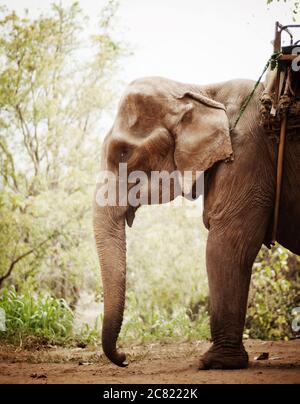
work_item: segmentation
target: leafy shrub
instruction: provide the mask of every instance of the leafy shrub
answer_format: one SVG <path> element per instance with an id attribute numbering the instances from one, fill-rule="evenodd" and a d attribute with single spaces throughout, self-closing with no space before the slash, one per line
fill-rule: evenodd
<path id="1" fill-rule="evenodd" d="M 193 314 L 183 306 L 181 306 L 177 303 L 171 310 L 170 307 L 160 307 L 160 305 L 153 302 L 141 301 L 131 292 L 128 295 L 130 308 L 130 312 L 125 315 L 124 323 L 120 337 L 122 342 L 148 343 L 149 342 L 159 342 L 182 341 L 200 339 L 209 339 L 210 335 L 209 326 L 209 320 L 207 311 L 203 308 L 196 313 L 198 314 Z M 170 301 L 169 306 L 172 306 Z"/>
<path id="2" fill-rule="evenodd" d="M 64 340 L 72 334 L 73 320 L 73 314 L 67 303 L 62 299 L 56 299 L 48 295 L 42 296 L 38 296 L 32 295 L 29 291 L 21 295 L 17 293 L 15 289 L 12 287 L 1 292 L 0 301 L 0 307 L 5 311 L 6 319 L 6 332 L 0 333 L 0 337 L 14 341 L 21 340 L 25 337 L 30 336 L 34 336 L 51 343 L 57 343 Z"/>
<path id="3" fill-rule="evenodd" d="M 292 312 L 295 307 L 300 305 L 299 270 L 300 264 L 299 257 L 294 256 L 281 246 L 270 251 L 265 248 L 262 249 L 254 265 L 252 280 L 252 288 L 250 294 L 248 313 L 246 323 L 246 333 L 249 337 L 270 340 L 288 339 L 295 336 L 291 328 L 293 319 Z"/>

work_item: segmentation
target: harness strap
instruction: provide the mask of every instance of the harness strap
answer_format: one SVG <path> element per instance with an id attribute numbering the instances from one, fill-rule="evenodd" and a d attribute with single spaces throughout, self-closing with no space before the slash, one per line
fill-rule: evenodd
<path id="1" fill-rule="evenodd" d="M 243 103 L 240 109 L 239 114 L 235 121 L 233 126 L 230 130 L 230 132 L 234 131 L 243 115 L 250 103 L 250 102 L 255 94 L 258 87 L 264 75 L 268 69 L 271 64 L 271 69 L 274 70 L 278 65 L 278 61 L 281 56 L 282 56 L 282 52 L 277 52 L 272 54 L 272 55 L 265 66 L 263 71 L 256 83 L 252 91 L 247 97 Z"/>

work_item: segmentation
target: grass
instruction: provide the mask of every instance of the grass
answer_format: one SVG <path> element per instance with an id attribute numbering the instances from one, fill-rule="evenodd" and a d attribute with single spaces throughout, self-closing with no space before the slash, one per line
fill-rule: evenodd
<path id="1" fill-rule="evenodd" d="M 41 296 L 28 292 L 19 295 L 12 286 L 11 288 L 2 291 L 0 298 L 0 308 L 4 310 L 6 315 L 6 332 L 0 332 L 0 339 L 6 342 L 23 346 L 50 345 L 74 345 L 83 347 L 100 343 L 102 316 L 98 318 L 94 329 L 85 324 L 80 330 L 75 333 L 73 328 L 74 316 L 72 311 L 65 300 L 53 298 L 49 295 Z M 197 339 L 209 339 L 208 313 L 204 310 L 200 312 L 195 316 L 182 307 L 175 307 L 173 311 L 153 305 L 150 310 L 144 307 L 145 299 L 141 305 L 133 293 L 128 293 L 128 303 L 130 310 L 126 311 L 120 339 L 121 344 L 131 343 L 140 344 L 152 342 L 190 341 Z"/>
<path id="2" fill-rule="evenodd" d="M 64 299 L 57 299 L 47 294 L 42 296 L 37 295 L 28 291 L 23 294 L 18 294 L 13 286 L 2 291 L 0 297 L 0 308 L 5 311 L 6 322 L 6 332 L 0 331 L 0 339 L 13 344 L 24 345 L 70 345 L 85 346 L 97 342 L 99 333 L 96 329 L 92 329 L 86 325 L 81 330 L 75 334 L 73 331 L 74 314 L 68 304 Z"/>
<path id="3" fill-rule="evenodd" d="M 50 343 L 60 343 L 70 336 L 73 325 L 73 314 L 67 303 L 62 299 L 56 299 L 48 295 L 42 296 L 36 296 L 28 291 L 24 294 L 18 294 L 15 289 L 12 287 L 2 292 L 0 298 L 0 307 L 5 311 L 6 319 L 6 332 L 0 332 L 0 337 L 4 338 L 16 343 L 27 337 L 34 336 Z"/>
<path id="4" fill-rule="evenodd" d="M 120 336 L 120 341 L 124 343 L 131 342 L 142 344 L 157 342 L 192 341 L 202 339 L 210 339 L 209 322 L 208 312 L 204 306 L 194 315 L 190 309 L 177 304 L 171 308 L 162 302 L 155 304 L 144 298 L 138 300 L 133 292 L 127 294 L 127 308 L 122 329 Z"/>

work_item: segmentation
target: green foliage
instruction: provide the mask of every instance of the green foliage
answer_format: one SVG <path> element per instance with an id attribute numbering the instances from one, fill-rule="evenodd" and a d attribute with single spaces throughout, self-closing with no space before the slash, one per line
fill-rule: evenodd
<path id="1" fill-rule="evenodd" d="M 77 302 L 80 287 L 95 289 L 96 284 L 100 290 L 98 279 L 98 263 L 94 251 L 94 245 L 91 227 L 91 202 L 98 164 L 101 141 L 98 134 L 103 111 L 108 109 L 117 88 L 113 79 L 120 59 L 125 53 L 122 45 L 112 37 L 112 26 L 116 5 L 115 1 L 109 1 L 102 11 L 97 32 L 92 38 L 87 36 L 83 28 L 89 23 L 76 2 L 68 8 L 54 3 L 48 13 L 33 19 L 26 14 L 22 17 L 5 9 L 0 9 L 0 214 L 0 286 L 17 285 L 19 290 L 30 288 L 44 292 L 51 291 L 55 296 L 67 299 L 73 305 Z"/>
<path id="2" fill-rule="evenodd" d="M 0 339 L 17 344 L 21 344 L 28 339 L 33 338 L 35 343 L 40 344 L 67 344 L 83 346 L 96 343 L 99 339 L 98 323 L 93 329 L 84 323 L 78 332 L 74 332 L 74 314 L 67 302 L 63 299 L 54 298 L 48 294 L 39 295 L 28 290 L 23 294 L 17 293 L 14 287 L 3 290 L 0 296 L 0 308 L 5 311 L 6 323 L 6 332 L 0 332 Z"/>
<path id="3" fill-rule="evenodd" d="M 13 287 L 2 292 L 0 298 L 0 307 L 6 312 L 6 332 L 0 333 L 0 337 L 8 339 L 13 341 L 18 342 L 29 336 L 33 336 L 38 337 L 42 340 L 53 343 L 61 342 L 71 335 L 73 324 L 73 314 L 66 302 L 62 299 L 55 299 L 48 295 L 40 296 L 35 296 L 29 290 L 24 294 L 18 294 Z"/>
<path id="4" fill-rule="evenodd" d="M 128 247 L 128 256 L 127 293 L 125 317 L 121 337 L 124 342 L 129 340 L 142 342 L 167 340 L 189 340 L 209 337 L 208 312 L 208 300 L 207 296 L 208 288 L 204 262 L 206 234 L 201 225 L 201 210 L 199 204 L 187 204 L 187 208 L 180 208 L 166 206 L 144 207 L 138 211 L 134 227 L 127 233 Z"/>
<path id="5" fill-rule="evenodd" d="M 210 335 L 208 314 L 206 310 L 198 312 L 196 316 L 191 316 L 191 311 L 184 306 L 180 306 L 180 301 L 174 305 L 169 303 L 169 309 L 161 309 L 158 304 L 152 303 L 150 308 L 145 308 L 145 302 L 140 303 L 135 294 L 128 294 L 128 304 L 130 311 L 126 317 L 120 338 L 124 342 L 144 343 L 153 342 L 187 341 L 192 340 L 209 339 Z"/>
<path id="6" fill-rule="evenodd" d="M 118 87 L 115 78 L 120 59 L 126 54 L 124 46 L 114 39 L 113 28 L 117 1 L 109 0 L 102 10 L 96 32 L 91 37 L 86 34 L 85 27 L 90 23 L 76 2 L 69 7 L 53 4 L 50 10 L 34 19 L 27 12 L 22 16 L 0 7 L 0 264 L 0 293 L 4 300 L 11 286 L 16 286 L 19 296 L 29 297 L 28 290 L 35 294 L 38 302 L 43 302 L 43 296 L 53 296 L 60 301 L 66 301 L 74 310 L 82 290 L 95 294 L 101 292 L 98 262 L 95 252 L 91 221 L 91 204 L 99 161 L 99 151 L 101 147 L 100 124 L 103 113 L 109 111 Z M 52 328 L 53 334 L 46 328 L 36 328 L 27 325 L 19 329 L 19 334 L 30 332 L 37 337 L 41 334 L 55 339 L 63 338 L 58 329 Z M 95 329 L 86 325 L 84 329 L 78 331 L 78 338 L 87 342 L 94 342 Z M 43 307 L 54 305 L 56 301 L 49 297 Z M 64 338 L 73 337 L 68 327 Z M 12 329 L 9 335 L 13 337 Z"/>
<path id="7" fill-rule="evenodd" d="M 292 255 L 286 250 L 281 247 L 269 251 L 263 248 L 254 266 L 254 271 L 252 279 L 252 287 L 246 325 L 246 332 L 251 338 L 255 338 L 271 340 L 288 339 L 295 336 L 291 328 L 293 318 L 291 310 L 300 305 L 300 271 L 300 258 Z"/>

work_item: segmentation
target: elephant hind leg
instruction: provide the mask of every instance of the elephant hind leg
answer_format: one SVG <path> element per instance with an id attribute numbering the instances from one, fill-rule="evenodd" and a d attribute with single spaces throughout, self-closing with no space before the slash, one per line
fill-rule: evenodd
<path id="1" fill-rule="evenodd" d="M 268 223 L 268 216 L 262 209 L 260 213 L 252 205 L 252 209 L 247 209 L 233 219 L 224 226 L 218 226 L 218 223 L 223 223 L 222 219 L 216 223 L 212 223 L 207 244 L 207 268 L 210 292 L 211 329 L 213 344 L 211 348 L 202 358 L 200 362 L 200 369 L 240 369 L 248 367 L 248 356 L 243 345 L 243 334 L 252 268 L 254 261 L 262 245 Z"/>

